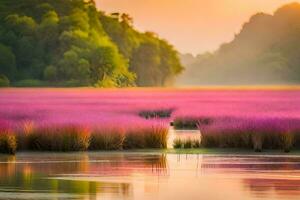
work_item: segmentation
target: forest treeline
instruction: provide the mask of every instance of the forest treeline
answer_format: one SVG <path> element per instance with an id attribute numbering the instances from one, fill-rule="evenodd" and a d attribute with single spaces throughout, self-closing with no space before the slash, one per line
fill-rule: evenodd
<path id="1" fill-rule="evenodd" d="M 178 84 L 192 85 L 207 84 L 219 85 L 230 84 L 300 84 L 300 3 L 291 3 L 284 6 L 275 11 L 273 15 L 263 13 L 259 13 L 251 17 L 249 21 L 243 25 L 241 31 L 237 34 L 231 42 L 223 44 L 216 52 L 202 54 L 195 57 L 189 54 L 181 55 L 181 60 L 184 66 L 186 66 L 186 71 L 179 77 Z"/>
<path id="2" fill-rule="evenodd" d="M 85 86 L 108 87 L 153 86 L 163 86 L 171 84 L 174 80 L 175 76 L 182 72 L 183 68 L 179 60 L 177 51 L 166 41 L 161 39 L 155 34 L 150 32 L 142 33 L 133 28 L 132 19 L 129 15 L 117 13 L 107 14 L 97 10 L 94 1 L 78 0 L 1 0 L 0 5 L 0 84 L 5 85 L 9 83 L 16 86 Z"/>

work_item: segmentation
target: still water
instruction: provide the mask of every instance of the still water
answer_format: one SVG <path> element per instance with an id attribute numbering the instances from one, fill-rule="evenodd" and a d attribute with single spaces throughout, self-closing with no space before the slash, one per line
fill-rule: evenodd
<path id="1" fill-rule="evenodd" d="M 222 200 L 226 199 L 235 200 L 260 199 L 267 200 L 287 200 L 300 199 L 300 156 L 283 156 L 233 155 L 213 155 L 146 153 L 95 153 L 71 153 L 66 154 L 44 153 L 21 153 L 16 156 L 0 156 L 0 199 L 51 199 L 55 200 L 78 199 L 82 200 L 111 199 L 140 200 L 156 199 L 173 200 L 181 200 L 185 199 L 192 200 Z"/>

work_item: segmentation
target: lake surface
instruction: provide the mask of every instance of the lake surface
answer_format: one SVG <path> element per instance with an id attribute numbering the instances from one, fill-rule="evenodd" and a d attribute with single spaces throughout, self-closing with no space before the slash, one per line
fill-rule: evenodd
<path id="1" fill-rule="evenodd" d="M 21 153 L 16 156 L 0 156 L 0 199 L 78 199 L 82 200 L 107 199 L 145 200 L 152 199 L 165 199 L 175 200 L 190 199 L 221 200 L 228 199 L 232 200 L 249 199 L 277 200 L 300 199 L 300 156 L 294 156 L 225 155 L 168 154 L 156 153 L 94 153 L 70 153 L 66 154 L 48 153 Z"/>

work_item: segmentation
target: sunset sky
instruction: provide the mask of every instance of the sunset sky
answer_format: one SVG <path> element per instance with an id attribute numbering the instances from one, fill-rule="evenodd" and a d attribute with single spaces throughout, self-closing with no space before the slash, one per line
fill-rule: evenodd
<path id="1" fill-rule="evenodd" d="M 271 13 L 283 4 L 293 2 L 290 0 L 96 0 L 98 8 L 108 13 L 115 12 L 124 12 L 130 14 L 134 19 L 134 23 L 135 27 L 142 31 L 152 31 L 158 33 L 160 37 L 164 38 L 171 42 L 180 52 L 197 54 L 202 52 L 214 50 L 222 43 L 230 41 L 233 37 L 235 33 L 239 32 L 242 24 L 248 20 L 250 16 L 258 12 L 264 12 Z"/>

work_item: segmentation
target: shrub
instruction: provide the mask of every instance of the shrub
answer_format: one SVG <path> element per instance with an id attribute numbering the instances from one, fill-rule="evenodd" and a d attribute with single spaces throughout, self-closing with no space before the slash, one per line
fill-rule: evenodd
<path id="1" fill-rule="evenodd" d="M 16 135 L 17 141 L 17 150 L 28 150 L 29 148 L 29 141 L 30 135 L 34 133 L 35 127 L 34 123 L 30 121 L 25 121 L 18 130 Z"/>
<path id="2" fill-rule="evenodd" d="M 153 125 L 155 126 L 148 127 L 134 128 L 130 128 L 126 133 L 126 135 L 124 143 L 124 148 L 127 149 L 132 149 L 153 148 L 166 148 L 167 146 L 167 142 L 168 128 L 163 126 L 157 125 Z"/>
<path id="3" fill-rule="evenodd" d="M 212 123 L 212 120 L 210 118 L 194 117 L 176 117 L 173 123 L 174 128 L 180 130 L 197 130 L 199 125 L 208 125 Z"/>
<path id="4" fill-rule="evenodd" d="M 193 143 L 193 148 L 200 148 L 201 146 L 201 142 L 200 141 L 202 140 L 194 140 Z"/>
<path id="5" fill-rule="evenodd" d="M 236 120 L 231 124 L 227 122 L 218 125 L 214 124 L 213 126 L 198 126 L 201 130 L 202 138 L 201 145 L 204 147 L 236 148 L 253 148 L 255 152 L 260 152 L 264 149 L 281 149 L 288 153 L 292 148 L 299 148 L 300 140 L 298 124 L 291 120 L 285 120 L 274 118 L 276 119 L 253 119 L 253 121 L 241 120 L 240 121 Z"/>
<path id="6" fill-rule="evenodd" d="M 83 81 L 75 80 L 67 80 L 69 81 L 54 82 L 50 84 L 47 85 L 49 85 L 57 87 L 80 87 L 88 85 L 88 83 Z"/>
<path id="7" fill-rule="evenodd" d="M 0 130 L 0 153 L 11 154 L 15 154 L 17 147 L 16 137 L 13 132 L 12 132 L 8 130 Z"/>
<path id="8" fill-rule="evenodd" d="M 51 65 L 47 66 L 44 70 L 44 78 L 49 81 L 55 81 L 57 77 L 57 68 L 55 66 Z"/>
<path id="9" fill-rule="evenodd" d="M 190 139 L 188 139 L 184 141 L 183 146 L 184 149 L 191 149 L 193 147 L 192 142 L 192 140 Z"/>
<path id="10" fill-rule="evenodd" d="M 175 110 L 173 109 L 160 109 L 156 110 L 144 110 L 139 112 L 139 116 L 146 119 L 163 118 L 170 118 L 172 113 Z"/>
<path id="11" fill-rule="evenodd" d="M 300 129 L 295 129 L 297 130 L 294 130 L 288 134 L 293 134 L 293 148 L 298 149 L 300 149 Z"/>
<path id="12" fill-rule="evenodd" d="M 88 129 L 81 127 L 71 125 L 69 126 L 58 126 L 44 127 L 36 128 L 31 134 L 27 135 L 28 148 L 29 150 L 46 151 L 84 151 L 88 149 L 90 142 L 90 132 Z"/>
<path id="13" fill-rule="evenodd" d="M 294 134 L 290 132 L 285 133 L 281 134 L 282 140 L 282 147 L 285 153 L 286 151 L 286 153 L 290 152 L 294 145 L 295 137 L 294 139 Z"/>
<path id="14" fill-rule="evenodd" d="M 167 127 L 159 126 L 153 126 L 150 128 L 146 129 L 145 136 L 145 140 L 146 148 L 167 148 L 167 143 L 168 129 Z"/>
<path id="15" fill-rule="evenodd" d="M 47 86 L 47 82 L 35 79 L 24 79 L 26 80 L 21 80 L 14 83 L 13 82 L 13 86 L 18 87 L 43 87 Z"/>
<path id="16" fill-rule="evenodd" d="M 202 134 L 201 132 L 201 146 L 205 148 L 212 148 L 217 147 L 219 146 L 217 138 L 218 137 L 214 134 L 207 134 L 203 132 Z"/>
<path id="17" fill-rule="evenodd" d="M 104 128 L 104 130 L 94 130 L 91 135 L 89 150 L 120 150 L 123 148 L 123 144 L 125 139 L 125 134 L 123 130 L 121 129 L 116 129 L 108 128 L 110 129 Z"/>
<path id="18" fill-rule="evenodd" d="M 201 146 L 207 148 L 252 148 L 256 151 L 262 151 L 263 147 L 265 143 L 265 136 L 264 132 L 257 130 L 253 130 L 246 126 L 232 125 L 234 126 L 217 126 L 209 128 L 202 128 L 201 133 Z"/>
<path id="19" fill-rule="evenodd" d="M 265 138 L 263 133 L 260 133 L 259 132 L 251 134 L 252 144 L 253 148 L 255 152 L 262 152 L 263 148 L 264 138 Z"/>
<path id="20" fill-rule="evenodd" d="M 145 141 L 145 139 L 144 134 L 142 130 L 130 130 L 130 131 L 126 133 L 126 135 L 123 146 L 124 149 L 141 149 L 146 148 Z"/>
<path id="21" fill-rule="evenodd" d="M 9 87 L 10 83 L 9 79 L 5 76 L 0 74 L 0 87 Z"/>
<path id="22" fill-rule="evenodd" d="M 173 148 L 176 149 L 180 149 L 182 148 L 187 149 L 196 148 L 200 148 L 200 140 L 188 138 L 184 139 L 176 138 L 173 142 Z"/>
<path id="23" fill-rule="evenodd" d="M 133 149 L 156 148 L 167 148 L 167 140 L 168 128 L 160 125 L 146 126 L 131 128 L 126 129 L 111 127 L 109 128 L 105 127 L 97 128 L 92 131 L 81 126 L 69 125 L 51 125 L 36 127 L 29 121 L 22 124 L 17 133 L 18 150 L 48 151 L 74 151 L 97 150 L 112 150 Z"/>
<path id="24" fill-rule="evenodd" d="M 183 142 L 180 138 L 176 138 L 173 142 L 173 148 L 175 149 L 179 149 L 183 147 Z"/>

